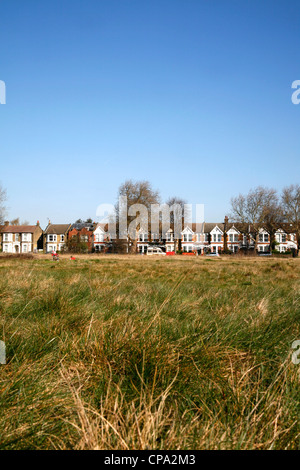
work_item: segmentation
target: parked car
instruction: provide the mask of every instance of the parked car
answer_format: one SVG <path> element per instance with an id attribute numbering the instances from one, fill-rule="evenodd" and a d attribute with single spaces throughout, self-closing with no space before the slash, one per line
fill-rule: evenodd
<path id="1" fill-rule="evenodd" d="M 159 255 L 166 256 L 166 253 L 159 247 L 148 247 L 147 254 L 148 255 Z"/>

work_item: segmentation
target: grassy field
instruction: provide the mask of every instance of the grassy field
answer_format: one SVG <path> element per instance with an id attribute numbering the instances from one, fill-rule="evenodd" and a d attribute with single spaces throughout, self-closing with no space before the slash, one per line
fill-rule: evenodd
<path id="1" fill-rule="evenodd" d="M 67 257 L 56 263 L 44 256 L 25 260 L 0 257 L 0 337 L 7 345 L 7 365 L 0 365 L 0 449 L 300 449 L 300 367 L 291 362 L 291 343 L 300 337 L 300 259 L 218 259 L 182 257 L 159 259 L 110 255 L 78 258 L 73 262 Z"/>

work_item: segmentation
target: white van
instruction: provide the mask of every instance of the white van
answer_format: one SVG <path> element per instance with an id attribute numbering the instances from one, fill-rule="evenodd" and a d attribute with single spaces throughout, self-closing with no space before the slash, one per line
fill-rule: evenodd
<path id="1" fill-rule="evenodd" d="M 167 254 L 159 247 L 148 247 L 147 254 L 148 255 L 161 255 L 165 256 Z"/>

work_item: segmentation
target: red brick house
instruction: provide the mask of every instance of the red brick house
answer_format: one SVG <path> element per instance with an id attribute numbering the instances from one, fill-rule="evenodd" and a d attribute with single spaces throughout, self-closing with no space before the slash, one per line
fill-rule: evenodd
<path id="1" fill-rule="evenodd" d="M 92 252 L 94 240 L 94 231 L 96 227 L 96 224 L 94 223 L 79 222 L 72 225 L 68 233 L 68 239 L 69 241 L 74 240 L 76 244 L 76 242 L 82 243 L 86 244 L 88 252 Z"/>

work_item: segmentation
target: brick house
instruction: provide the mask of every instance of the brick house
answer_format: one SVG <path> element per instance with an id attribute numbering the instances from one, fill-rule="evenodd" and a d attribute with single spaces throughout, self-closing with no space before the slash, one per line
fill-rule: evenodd
<path id="1" fill-rule="evenodd" d="M 43 247 L 45 253 L 50 253 L 53 251 L 60 251 L 64 248 L 68 233 L 69 229 L 70 231 L 71 224 L 51 224 L 50 221 L 47 227 L 44 232 L 44 240 Z"/>
<path id="2" fill-rule="evenodd" d="M 68 233 L 68 240 L 72 240 L 80 242 L 86 244 L 87 249 L 88 253 L 93 251 L 94 241 L 94 231 L 96 228 L 96 223 L 78 222 L 72 225 Z"/>
<path id="3" fill-rule="evenodd" d="M 108 225 L 99 223 L 95 226 L 93 233 L 93 249 L 96 253 L 107 252 L 111 244 L 111 239 L 110 235 L 108 231 Z"/>
<path id="4" fill-rule="evenodd" d="M 43 243 L 43 232 L 38 221 L 36 225 L 9 225 L 9 222 L 5 222 L 5 225 L 2 227 L 0 235 L 1 241 L 1 248 L 4 253 L 30 253 L 35 252 L 39 249 L 42 249 Z"/>

